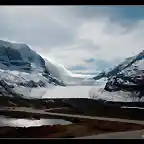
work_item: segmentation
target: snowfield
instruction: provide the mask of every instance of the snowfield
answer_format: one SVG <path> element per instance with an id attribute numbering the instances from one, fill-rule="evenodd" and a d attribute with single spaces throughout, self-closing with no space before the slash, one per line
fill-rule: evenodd
<path id="1" fill-rule="evenodd" d="M 53 89 L 48 90 L 47 93 L 41 98 L 82 98 L 97 99 L 102 99 L 108 101 L 127 102 L 131 102 L 144 101 L 144 98 L 140 99 L 132 97 L 130 97 L 131 93 L 129 92 L 117 91 L 119 92 L 108 92 L 103 89 L 104 85 L 100 85 L 102 86 L 77 86 L 61 87 L 57 87 Z"/>
<path id="2" fill-rule="evenodd" d="M 26 96 L 24 97 L 27 98 L 33 98 L 31 99 L 40 98 L 44 98 L 42 99 L 50 98 L 54 99 L 55 98 L 85 98 L 98 100 L 100 99 L 108 101 L 123 102 L 140 102 L 138 101 L 144 102 L 144 98 L 141 98 L 141 99 L 133 97 L 131 93 L 129 92 L 118 91 L 116 92 L 110 92 L 106 91 L 103 89 L 104 85 L 99 85 L 101 86 L 73 86 L 63 87 L 59 86 L 57 87 L 53 87 L 49 89 L 45 88 L 32 88 L 34 89 L 26 88 L 18 88 L 16 91 Z"/>

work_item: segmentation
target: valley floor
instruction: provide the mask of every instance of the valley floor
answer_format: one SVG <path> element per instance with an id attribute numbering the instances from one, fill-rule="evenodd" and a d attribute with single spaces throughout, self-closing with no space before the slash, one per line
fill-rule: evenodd
<path id="1" fill-rule="evenodd" d="M 127 99 L 130 101 L 125 101 L 127 94 L 121 92 L 117 93 L 111 93 L 105 92 L 101 86 L 97 87 L 91 86 L 71 86 L 67 87 L 57 87 L 49 90 L 42 98 L 38 99 L 27 99 L 20 97 L 8 97 L 0 96 L 0 114 L 9 117 L 19 119 L 21 118 L 26 119 L 35 119 L 40 120 L 41 118 L 50 119 L 61 119 L 70 122 L 68 125 L 56 125 L 58 124 L 52 126 L 48 125 L 35 126 L 26 128 L 22 127 L 2 126 L 0 128 L 0 137 L 42 137 L 46 138 L 75 137 L 81 137 L 90 135 L 94 135 L 106 133 L 127 131 L 131 131 L 140 130 L 144 129 L 144 120 L 143 111 L 144 113 L 143 103 L 137 100 L 132 103 L 133 99 Z M 33 134 L 32 131 L 36 131 Z M 104 100 L 108 100 L 107 102 Z"/>
<path id="2" fill-rule="evenodd" d="M 37 110 L 32 108 L 20 107 L 7 107 L 3 108 L 0 108 L 0 113 L 5 112 L 5 114 L 8 112 L 12 114 L 12 115 L 14 114 L 15 116 L 18 115 L 20 116 L 22 113 L 27 113 L 27 116 L 29 112 L 30 115 L 36 114 L 40 116 L 37 117 L 43 117 L 47 118 L 45 117 L 51 118 L 49 117 L 57 118 L 70 119 L 72 121 L 73 117 L 75 119 L 79 119 L 96 120 L 108 121 L 115 122 L 124 122 L 129 123 L 140 124 L 144 125 L 144 121 L 142 120 L 132 120 L 116 118 L 101 117 L 93 116 L 85 116 L 81 114 L 82 115 L 74 114 L 69 114 L 64 112 L 62 113 L 53 112 L 53 110 L 61 109 L 61 110 L 65 109 L 65 107 L 57 108 L 58 109 L 54 108 L 49 109 Z M 13 114 L 11 113 L 14 112 Z"/>
<path id="3" fill-rule="evenodd" d="M 36 110 L 31 108 L 17 107 L 6 107 L 0 109 L 1 113 L 2 113 L 10 117 L 10 116 L 14 117 L 15 116 L 20 116 L 20 115 L 29 117 L 32 116 L 37 119 L 42 117 L 47 118 L 56 118 L 54 119 L 60 118 L 71 121 L 73 123 L 66 125 L 45 126 L 36 126 L 25 128 L 19 128 L 7 126 L 3 127 L 0 127 L 0 137 L 35 137 L 40 138 L 38 137 L 49 138 L 57 138 L 78 137 L 94 135 L 98 135 L 98 136 L 93 136 L 89 138 L 99 137 L 100 136 L 97 134 L 102 134 L 114 132 L 122 132 L 133 131 L 130 133 L 134 133 L 137 129 L 138 131 L 139 129 L 142 134 L 144 127 L 144 121 L 138 120 L 132 120 L 113 118 L 100 117 L 92 116 L 88 116 L 72 114 L 68 114 L 52 112 L 51 111 L 56 109 Z M 138 135 L 134 134 L 135 138 Z M 60 109 L 64 109 L 66 108 L 62 108 Z M 6 111 L 5 112 L 5 113 L 2 112 Z"/>

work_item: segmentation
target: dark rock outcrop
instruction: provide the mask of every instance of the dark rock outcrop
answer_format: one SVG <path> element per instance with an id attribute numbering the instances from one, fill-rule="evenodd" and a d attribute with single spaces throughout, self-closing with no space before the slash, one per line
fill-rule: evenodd
<path id="1" fill-rule="evenodd" d="M 135 96 L 140 98 L 144 96 L 144 58 L 144 51 L 138 55 L 130 62 L 125 66 L 123 66 L 121 63 L 121 67 L 123 67 L 123 68 L 114 75 L 110 75 L 109 79 L 108 77 L 108 82 L 106 83 L 105 90 L 110 91 L 117 91 L 121 90 L 124 91 L 128 91 L 132 92 Z"/>

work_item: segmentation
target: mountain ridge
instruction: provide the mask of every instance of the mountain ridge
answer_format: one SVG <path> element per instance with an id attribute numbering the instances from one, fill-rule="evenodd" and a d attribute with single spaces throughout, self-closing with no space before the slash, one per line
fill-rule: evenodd
<path id="1" fill-rule="evenodd" d="M 18 88 L 27 87 L 31 88 L 50 87 L 47 85 L 51 85 L 55 86 L 59 85 L 61 86 L 65 86 L 65 84 L 61 81 L 53 76 L 45 65 L 45 61 L 39 54 L 34 51 L 30 49 L 30 47 L 25 44 L 17 43 L 13 43 L 1 40 L 0 41 L 0 83 L 1 87 L 7 87 L 7 90 L 11 91 L 15 91 L 15 93 L 17 93 L 16 90 L 17 86 Z"/>
<path id="2" fill-rule="evenodd" d="M 144 85 L 144 50 L 137 55 L 131 58 L 129 62 L 128 62 L 126 66 L 121 65 L 123 68 L 118 71 L 115 75 L 111 75 L 108 79 L 108 81 L 105 86 L 105 90 L 110 91 L 120 91 L 120 90 L 124 91 L 128 91 L 132 92 L 133 96 L 136 97 L 142 98 L 144 95 L 144 89 L 143 91 Z"/>

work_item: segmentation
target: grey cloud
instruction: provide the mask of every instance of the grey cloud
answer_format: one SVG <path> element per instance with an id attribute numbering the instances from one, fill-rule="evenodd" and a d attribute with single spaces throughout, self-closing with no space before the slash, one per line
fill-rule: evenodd
<path id="1" fill-rule="evenodd" d="M 47 48 L 53 47 L 69 45 L 73 43 L 74 42 L 76 30 L 78 27 L 83 21 L 83 20 L 87 21 L 87 19 L 91 17 L 95 17 L 98 13 L 102 13 L 101 7 L 91 6 L 71 6 L 65 7 L 60 6 L 60 7 L 56 6 L 50 7 L 51 6 L 43 7 L 37 7 L 39 6 L 33 7 L 35 6 L 31 7 L 26 6 L 28 7 L 0 7 L 0 21 L 1 19 L 0 28 L 0 38 L 8 38 L 9 40 L 13 40 L 23 42 L 30 45 L 35 45 L 39 47 L 49 47 Z"/>
<path id="2" fill-rule="evenodd" d="M 13 38 L 19 41 L 23 41 L 28 43 L 29 44 L 40 46 L 55 46 L 69 44 L 72 42 L 74 36 L 72 32 L 72 31 L 68 30 L 70 29 L 65 28 L 54 22 L 51 21 L 50 20 L 48 25 L 42 24 L 46 21 L 43 20 L 41 24 L 37 25 L 35 21 L 32 25 L 28 26 L 30 27 L 26 26 L 26 23 L 25 23 L 19 27 L 14 29 L 12 33 L 13 33 Z"/>
<path id="3" fill-rule="evenodd" d="M 94 5 L 92 6 L 79 6 L 71 8 L 71 11 L 73 11 L 73 15 L 75 15 L 75 17 L 79 17 L 79 18 L 88 20 L 89 19 L 94 19 L 98 17 L 106 16 L 110 15 L 109 16 L 110 21 L 118 22 L 119 23 L 126 27 L 130 25 L 132 25 L 141 19 L 144 19 L 144 14 L 143 16 L 144 10 L 143 6 L 98 6 Z"/>
<path id="4" fill-rule="evenodd" d="M 0 37 L 7 37 L 10 33 L 9 34 L 10 30 L 8 20 L 4 11 L 3 7 L 1 7 L 0 10 Z"/>
<path id="5" fill-rule="evenodd" d="M 95 18 L 99 16 L 103 16 L 107 14 L 108 12 L 108 7 L 104 6 L 98 6 L 95 5 L 91 6 L 81 6 L 71 7 L 70 12 L 71 12 L 73 16 L 83 19 L 91 19 Z"/>
<path id="6" fill-rule="evenodd" d="M 60 23 L 52 19 L 55 15 L 53 11 L 51 14 L 50 14 L 48 10 L 44 9 L 43 11 L 39 11 L 39 12 L 35 10 L 37 13 L 32 13 L 32 14 L 27 12 L 27 9 L 23 10 L 23 12 L 20 11 L 20 9 L 16 9 L 15 11 L 8 11 L 8 8 L 7 11 L 3 8 L 1 6 L 0 11 L 0 17 L 1 21 L 0 26 L 0 38 L 8 38 L 8 39 L 17 41 L 24 42 L 31 45 L 44 46 L 50 46 L 48 47 L 54 46 L 58 46 L 70 44 L 73 42 L 74 38 L 74 34 L 73 30 L 68 27 L 66 27 Z M 31 12 L 29 8 L 29 12 Z"/>
<path id="7" fill-rule="evenodd" d="M 8 38 L 9 40 L 13 40 L 23 42 L 27 44 L 32 45 L 39 47 L 44 47 L 48 49 L 52 47 L 64 47 L 64 46 L 73 44 L 75 42 L 75 38 L 77 30 L 82 23 L 87 22 L 91 19 L 95 19 L 100 16 L 107 16 L 109 12 L 111 14 L 110 16 L 111 20 L 115 20 L 115 19 L 111 17 L 115 16 L 115 14 L 116 8 L 109 7 L 105 6 L 22 6 L 18 7 L 18 6 L 13 7 L 3 6 L 4 7 L 0 7 L 0 38 Z M 92 42 L 81 42 L 84 43 L 81 47 L 86 48 L 88 47 L 94 49 L 98 49 L 99 47 L 94 45 Z"/>

